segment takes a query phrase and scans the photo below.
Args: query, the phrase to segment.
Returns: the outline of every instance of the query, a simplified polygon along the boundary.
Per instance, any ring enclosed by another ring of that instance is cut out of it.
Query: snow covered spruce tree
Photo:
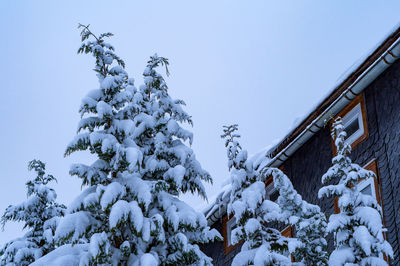
[[[11,241],[5,244],[0,251],[0,265],[28,265],[51,251],[55,248],[55,244],[53,236],[60,217],[64,215],[66,206],[59,204],[55,201],[57,196],[55,191],[47,186],[48,183],[57,180],[51,175],[46,175],[45,170],[45,164],[39,160],[31,160],[28,165],[28,169],[36,172],[37,176],[26,183],[28,199],[21,204],[8,206],[0,220],[4,230],[5,224],[10,221],[15,221],[24,223],[24,228],[29,231],[22,237]]]
[[[60,243],[67,244],[58,252],[54,251],[54,260],[59,254],[74,255],[75,263],[81,265],[99,265],[103,264],[124,265],[209,265],[211,260],[198,247],[197,243],[206,243],[220,237],[217,231],[209,229],[205,217],[178,199],[179,194],[189,191],[207,197],[201,181],[211,181],[209,174],[202,169],[193,152],[185,143],[186,139],[192,142],[192,134],[181,127],[180,123],[191,122],[190,116],[181,109],[182,101],[170,99],[164,79],[154,70],[158,65],[169,63],[165,58],[152,56],[144,73],[145,83],[139,90],[134,87],[133,79],[129,79],[124,69],[124,63],[114,52],[114,48],[103,40],[113,34],[107,33],[95,36],[87,26],[82,26],[82,45],[78,52],[92,54],[96,60],[95,70],[100,84],[99,88],[91,92],[83,99],[80,111],[82,118],[78,126],[78,134],[68,146],[65,155],[78,151],[89,151],[98,158],[92,165],[76,164],[71,167],[70,173],[82,179],[82,184],[89,186],[83,192],[71,205],[66,216],[57,227],[56,236]],[[71,263],[70,255],[65,263]],[[79,251],[73,248],[79,245]]]
[[[294,252],[292,254],[296,262],[301,262],[307,265],[327,265],[328,256],[327,249],[327,243],[325,239],[326,235],[326,225],[327,227],[326,217],[320,210],[319,206],[310,204],[303,200],[301,196],[297,193],[288,177],[279,169],[266,167],[265,169],[260,170],[261,174],[268,176],[273,176],[273,183],[275,187],[279,192],[279,196],[277,202],[281,209],[283,218],[287,224],[294,226],[298,242]]]
[[[194,209],[177,198],[182,193],[196,193],[206,199],[206,194],[202,182],[212,182],[210,175],[204,170],[196,159],[192,149],[185,144],[185,142],[193,143],[193,134],[181,127],[185,123],[192,125],[191,117],[181,108],[185,103],[181,100],[173,100],[168,93],[168,88],[162,75],[156,71],[157,67],[164,65],[168,76],[168,60],[155,54],[150,58],[143,74],[145,84],[141,86],[141,90],[146,108],[145,114],[152,116],[147,131],[137,137],[136,142],[143,147],[143,165],[141,173],[142,177],[151,187],[151,203],[149,207],[149,213],[154,213],[161,226],[150,242],[148,248],[154,251],[162,264],[173,265],[211,265],[211,259],[201,252],[197,244],[221,239],[220,234],[214,229],[210,230],[203,214],[194,211]]]
[[[267,177],[264,175],[260,175],[253,169],[253,165],[247,158],[247,151],[242,149],[237,139],[241,136],[236,133],[238,125],[231,125],[229,126],[224,126],[224,133],[221,137],[226,139],[225,145],[227,148],[228,166],[231,171],[231,186],[230,200],[228,206],[228,215],[232,214],[236,220],[237,227],[232,231],[231,238],[232,245],[244,241],[241,250],[233,260],[232,265],[236,266],[243,265],[290,265],[291,261],[289,257],[283,254],[287,253],[289,242],[297,240],[287,238],[282,236],[279,230],[270,227],[270,222],[283,221],[279,205],[267,199],[265,183]]]
[[[333,122],[332,136],[334,139],[337,150],[337,154],[332,160],[332,165],[322,177],[322,183],[333,182],[338,182],[335,184],[326,186],[321,188],[319,192],[319,198],[325,196],[338,198],[338,206],[340,209],[340,214],[332,214],[329,219],[327,231],[335,233],[335,249],[329,257],[329,265],[343,265],[347,263],[352,263],[360,265],[386,265],[386,262],[380,257],[383,253],[390,257],[393,257],[393,252],[389,243],[383,239],[383,233],[384,231],[381,218],[382,211],[376,200],[372,196],[364,194],[357,190],[357,183],[361,180],[375,177],[374,173],[364,169],[356,164],[352,163],[348,155],[351,149],[350,145],[345,142],[346,133],[340,118]]]

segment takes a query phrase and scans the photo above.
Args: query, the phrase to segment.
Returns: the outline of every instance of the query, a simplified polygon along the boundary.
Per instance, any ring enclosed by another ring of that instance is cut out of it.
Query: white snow
[[[108,76],[104,78],[100,85],[101,88],[106,91],[109,90],[117,85],[115,82],[115,77],[111,76]]]
[[[119,200],[112,206],[109,218],[109,223],[110,229],[116,228],[119,222],[124,221],[129,217],[130,211],[130,207],[129,203],[123,200]]]
[[[45,256],[42,257],[38,260],[31,264],[31,266],[73,266],[80,265],[80,259],[83,254],[88,251],[88,244],[78,244],[73,246],[70,244],[66,244],[56,249]]]
[[[96,106],[96,108],[99,118],[102,119],[105,117],[103,116],[111,116],[113,114],[112,109],[112,107],[110,105],[103,101],[99,101]]]
[[[328,262],[330,266],[335,266],[350,265],[345,263],[352,263],[350,262],[354,261],[354,256],[352,250],[349,248],[344,248],[342,249],[338,249],[333,251],[329,258],[329,262]]]
[[[130,218],[137,232],[140,232],[142,228],[144,219],[142,211],[138,205],[136,201],[133,201],[129,203],[130,211]]]
[[[186,172],[186,170],[182,165],[178,165],[174,167],[169,169],[168,169],[164,175],[164,176],[166,180],[170,179],[173,180],[174,184],[179,187],[181,186],[183,178]]]
[[[125,189],[120,183],[116,182],[112,182],[111,184],[107,185],[103,194],[101,197],[100,204],[104,210],[110,207],[113,203],[117,201],[117,199],[122,198],[126,193]]]
[[[143,159],[143,155],[141,151],[139,149],[132,147],[130,147],[126,149],[126,158],[129,164],[129,170],[133,171],[139,167]]]
[[[55,233],[55,238],[60,240],[66,237],[71,234],[73,234],[71,240],[76,241],[80,239],[83,235],[86,232],[87,228],[91,226],[93,222],[89,212],[81,211],[79,212],[73,213],[66,216],[61,219]]]
[[[140,265],[143,266],[156,266],[158,265],[158,261],[157,260],[153,255],[149,253],[144,253],[140,258]]]

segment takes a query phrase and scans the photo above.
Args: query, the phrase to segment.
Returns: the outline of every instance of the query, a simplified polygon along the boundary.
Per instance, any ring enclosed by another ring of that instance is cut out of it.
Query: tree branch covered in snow
[[[160,66],[168,67],[168,59],[155,55],[150,58],[144,72],[144,84],[138,89],[134,86],[134,82],[124,70],[124,62],[116,55],[112,46],[104,41],[104,37],[111,37],[112,33],[105,33],[98,36],[94,35],[87,26],[82,26],[82,44],[78,52],[90,54],[95,58],[95,69],[99,82],[99,88],[90,92],[83,100],[79,111],[82,118],[78,125],[78,134],[66,149],[65,156],[77,151],[88,150],[98,158],[92,165],[76,164],[71,167],[70,173],[80,178],[83,186],[88,186],[68,208],[68,214],[61,220],[56,232],[56,239],[62,244],[63,256],[73,256],[80,265],[98,265],[102,264],[121,265],[209,265],[212,261],[198,247],[198,243],[207,243],[221,238],[218,232],[209,228],[203,214],[195,211],[185,203],[179,200],[178,196],[187,192],[196,193],[207,198],[202,181],[211,182],[211,176],[200,166],[193,151],[187,144],[192,144],[193,134],[182,127],[183,123],[193,124],[191,118],[182,108],[184,101],[172,99],[168,93],[168,88],[162,75],[155,70]],[[60,256],[60,251],[56,250],[35,265],[43,265],[43,261],[51,261],[52,256]],[[83,251],[77,253],[73,246],[81,245]]]
[[[259,172],[266,176],[273,176],[273,182],[275,187],[279,192],[279,196],[277,202],[281,209],[282,215],[286,223],[294,227],[298,244],[295,250],[292,254],[296,262],[302,262],[306,265],[327,265],[328,252],[327,254],[326,229],[327,223],[325,215],[320,211],[320,207],[306,202],[301,197],[294,188],[288,177],[279,169],[266,167]]]
[[[65,206],[56,202],[56,192],[47,186],[48,183],[57,180],[51,175],[46,175],[45,170],[45,164],[39,160],[31,160],[28,165],[28,169],[36,171],[36,177],[30,180],[26,183],[27,191],[27,200],[17,205],[11,205],[6,208],[5,212],[1,218],[1,222],[3,229],[6,223],[11,221],[22,222],[28,231],[24,236],[11,241],[5,244],[0,250],[0,265],[28,265],[53,250],[56,246],[54,239],[54,235],[56,227],[61,216],[65,214]]]
[[[389,243],[384,239],[383,235],[384,229],[382,223],[382,210],[375,198],[368,194],[364,194],[357,189],[357,185],[361,180],[365,180],[376,177],[374,173],[364,169],[358,165],[351,162],[351,160],[348,156],[351,150],[350,146],[345,140],[346,135],[342,121],[339,117],[333,124],[332,134],[337,150],[337,154],[332,160],[332,165],[322,177],[322,183],[333,182],[337,183],[323,187],[319,191],[319,197],[334,197],[338,198],[338,205],[340,213],[330,215],[329,222],[327,228],[327,232],[333,232],[335,236],[335,249],[329,257],[329,265],[342,265],[346,263],[351,263],[363,265],[386,265],[386,263],[382,258],[382,253],[393,258],[393,251]]]
[[[266,194],[266,189],[265,184],[267,177],[259,174],[253,169],[253,165],[247,158],[247,151],[242,149],[237,139],[241,136],[235,133],[238,125],[224,126],[224,133],[221,137],[226,139],[226,143],[228,159],[228,166],[231,170],[231,175],[230,179],[232,186],[227,212],[233,215],[236,220],[237,227],[232,232],[231,239],[232,245],[244,241],[241,250],[234,258],[232,264],[236,266],[243,265],[287,265],[291,264],[288,251],[290,244],[297,240],[288,238],[282,236],[279,230],[271,227],[271,222],[284,221],[279,205],[269,200]]]

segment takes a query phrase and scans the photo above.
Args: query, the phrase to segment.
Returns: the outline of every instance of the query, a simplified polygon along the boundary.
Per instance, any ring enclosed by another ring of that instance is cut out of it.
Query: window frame
[[[228,228],[228,223],[233,219],[235,219],[234,215],[232,213],[230,216],[226,215],[223,218],[223,222],[222,220],[223,225],[223,229],[224,247],[224,253],[225,255],[229,253],[234,248],[238,245],[239,245],[240,242],[234,245],[233,246],[230,242],[230,238],[228,241],[228,229],[230,229],[229,234],[231,237],[232,227]],[[233,223],[236,224],[236,221]]]
[[[357,131],[347,138],[345,141],[349,143],[353,151],[355,147],[366,139],[367,139],[369,134],[368,131],[365,102],[363,93],[362,93],[356,97],[341,111],[331,120],[330,125],[331,130],[334,122],[340,116],[345,126],[346,121],[350,122],[354,121],[354,116],[358,116],[356,118],[359,122],[360,127],[359,131],[362,127],[363,132],[355,136],[354,135]],[[334,139],[331,139],[332,143],[333,154],[336,155],[337,153]],[[352,118],[346,119],[346,116],[350,116]],[[350,142],[349,139],[352,141]]]
[[[371,171],[375,173],[374,183],[375,193],[375,197],[379,205],[381,206],[382,210],[383,217],[382,218],[384,217],[383,207],[381,195],[382,195],[380,178],[377,161],[376,159],[371,159],[363,168],[370,171]]]
[[[226,229],[227,239],[227,244],[228,246],[232,246],[231,240],[232,232],[232,231],[236,225],[236,219],[233,215],[231,218],[227,220],[226,227],[227,231]]]
[[[374,158],[364,165],[363,169],[371,171],[375,173],[375,177],[374,178],[366,179],[360,179],[358,185],[357,183],[357,188],[359,191],[363,190],[358,187],[361,185],[370,183],[371,184],[371,188],[373,187],[375,191],[375,198],[377,202],[382,209],[382,218],[381,216],[383,227],[386,228],[385,220],[384,218],[385,216],[384,207],[382,203],[382,197],[381,199],[382,191],[381,184],[378,165],[377,160]],[[338,206],[338,198],[336,197],[334,201],[334,213],[336,214],[340,213],[340,210]],[[385,254],[381,254],[382,258],[389,264],[389,259]],[[383,231],[383,236],[386,241],[387,239],[387,233]]]
[[[374,196],[380,206],[381,206],[383,215],[382,219],[384,222],[384,212],[381,198],[382,192],[381,194],[380,178],[379,180],[378,166],[376,160],[377,159],[372,159],[363,167],[366,171],[367,170],[371,171],[375,173],[375,176],[372,181],[372,179],[366,179],[368,180],[363,179],[358,181],[357,188],[360,192],[362,190],[358,188],[361,185],[369,183],[373,184],[372,188],[373,187],[374,191],[372,191],[373,194],[375,190],[375,192]],[[334,213],[336,214],[340,213],[340,210],[338,206],[338,198],[336,197],[334,201]]]
[[[266,181],[265,184],[266,193],[268,197],[269,200],[271,200],[270,197],[273,193],[277,191],[277,190],[274,185],[273,178],[271,175]],[[276,202],[277,198],[275,201],[272,202]]]
[[[290,225],[286,227],[281,231],[281,235],[287,238],[293,238],[294,236],[293,229],[291,225]],[[295,260],[292,253],[288,253],[290,254],[291,262],[295,262]]]
[[[275,189],[273,177],[272,175],[268,177],[265,182],[265,187],[266,191],[268,194],[268,198],[270,201],[270,195],[279,190]],[[284,173],[284,166],[282,165],[277,168]],[[271,187],[273,188],[268,191],[268,189],[269,187]],[[272,202],[276,202],[278,198],[275,201]],[[278,193],[278,197],[279,197],[279,192]]]
[[[382,218],[381,216],[383,227],[386,228],[384,209],[383,203],[381,195],[382,195],[382,190],[380,177],[378,164],[376,159],[371,159],[363,168],[370,171],[371,171],[375,173],[374,184],[376,196],[375,198],[382,209]],[[390,266],[390,259],[386,255],[381,253],[380,255]],[[383,232],[383,236],[386,241],[387,239],[387,232]]]
[[[286,227],[281,231],[281,235],[288,238],[293,238],[294,234],[293,233],[292,225],[291,227],[290,225]]]
[[[374,196],[374,197],[377,201],[380,206],[379,201],[377,197],[377,189],[375,183],[375,178],[370,178],[362,180],[357,184],[357,186],[356,187],[358,191],[362,193],[362,190],[369,186],[370,184],[371,188],[371,191],[372,195],[370,196]]]

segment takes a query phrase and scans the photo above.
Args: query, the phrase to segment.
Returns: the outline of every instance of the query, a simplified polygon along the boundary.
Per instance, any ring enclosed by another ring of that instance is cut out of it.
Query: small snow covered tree
[[[180,123],[191,122],[190,116],[181,109],[182,101],[170,99],[164,79],[154,70],[158,65],[169,63],[165,58],[152,56],[144,73],[146,83],[138,91],[124,69],[124,63],[114,52],[114,47],[105,42],[104,38],[113,34],[107,33],[96,36],[86,26],[82,26],[82,45],[78,52],[92,54],[96,60],[95,70],[100,84],[99,88],[91,92],[83,99],[80,111],[82,118],[78,126],[78,134],[68,146],[65,155],[78,151],[89,151],[98,158],[92,165],[76,164],[71,167],[70,173],[82,179],[82,183],[89,186],[71,205],[66,216],[60,223],[56,231],[56,239],[65,244],[63,253],[75,253],[75,262],[84,265],[159,265],[210,264],[211,259],[201,252],[197,243],[205,243],[220,237],[217,231],[209,229],[204,215],[195,211],[177,198],[182,192],[196,192],[205,197],[202,181],[211,181],[209,174],[202,169],[193,152],[185,143],[186,139],[192,141],[192,134],[180,127]],[[80,243],[80,251],[78,255],[73,248]]]
[[[319,206],[310,204],[303,200],[301,196],[297,193],[288,177],[279,169],[266,167],[259,172],[267,176],[273,176],[273,182],[275,187],[279,192],[279,196],[277,202],[281,209],[283,217],[286,221],[285,222],[295,227],[297,241],[298,239],[297,246],[292,254],[296,262],[301,262],[307,265],[327,265],[328,256],[327,249],[327,243],[325,239],[326,235],[326,225],[327,227],[326,217],[320,210]]]
[[[335,237],[335,249],[329,257],[329,265],[343,265],[347,263],[351,263],[361,265],[386,265],[386,262],[380,257],[383,253],[390,257],[393,257],[393,252],[389,243],[384,239],[383,234],[384,231],[381,218],[382,211],[376,200],[372,196],[363,194],[357,189],[357,185],[360,180],[371,178],[375,178],[375,174],[351,162],[351,160],[348,156],[351,150],[350,145],[345,142],[346,133],[340,118],[333,122],[332,134],[337,150],[337,154],[332,160],[332,165],[322,177],[322,183],[333,182],[339,183],[322,187],[319,192],[319,198],[325,196],[338,198],[338,206],[340,209],[340,214],[332,214],[329,219],[327,230],[329,232],[333,232]]]
[[[267,199],[265,183],[267,176],[259,174],[253,169],[253,165],[247,158],[247,151],[242,149],[237,139],[241,136],[235,133],[238,128],[237,125],[224,126],[224,133],[221,137],[226,139],[225,145],[227,148],[228,166],[231,171],[231,187],[230,200],[228,206],[228,215],[232,213],[236,221],[237,226],[232,232],[231,242],[234,244],[244,241],[241,250],[233,260],[232,265],[236,266],[243,265],[291,265],[290,258],[284,254],[288,252],[288,243],[294,240],[282,236],[279,230],[271,227],[271,222],[283,221],[283,217],[280,210],[279,205]]]
[[[8,206],[0,220],[4,230],[5,224],[10,221],[22,222],[28,231],[24,236],[6,243],[0,251],[0,265],[28,265],[51,251],[55,248],[54,235],[55,229],[60,217],[64,215],[66,206],[56,203],[56,192],[47,186],[48,183],[57,180],[51,175],[46,175],[45,170],[45,164],[39,160],[31,160],[28,165],[28,169],[36,171],[37,176],[26,183],[28,199],[21,204]]]

